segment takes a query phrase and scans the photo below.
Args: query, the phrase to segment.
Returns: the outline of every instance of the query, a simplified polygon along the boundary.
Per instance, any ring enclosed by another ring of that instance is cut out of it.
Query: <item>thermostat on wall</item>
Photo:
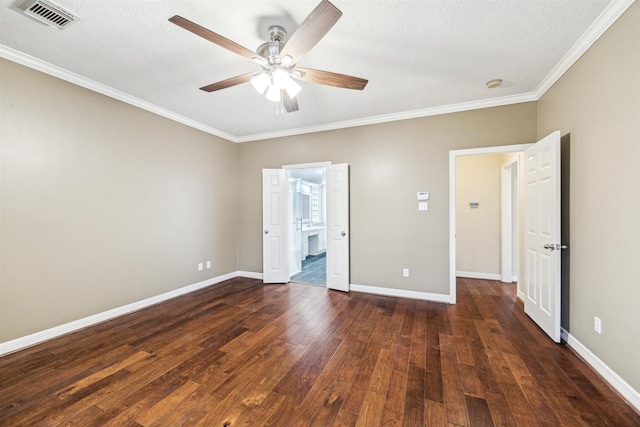
[[[417,200],[429,200],[430,196],[429,192],[418,192],[417,195]]]

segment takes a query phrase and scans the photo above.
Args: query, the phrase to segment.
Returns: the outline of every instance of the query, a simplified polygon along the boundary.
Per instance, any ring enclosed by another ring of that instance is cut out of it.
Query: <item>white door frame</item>
[[[284,165],[283,164],[282,169],[288,170],[297,169],[320,168],[327,167],[333,164],[332,163],[331,161],[323,161],[325,162],[320,162],[308,163],[300,164]]]
[[[449,212],[450,244],[449,242],[450,252],[449,256],[450,262],[450,282],[449,303],[456,304],[456,161],[457,157],[474,155],[491,154],[502,154],[507,153],[522,152],[533,144],[520,144],[514,145],[457,150],[451,150],[449,153]]]
[[[283,165],[282,167],[287,173],[287,180],[289,179],[289,175],[291,170],[303,169],[307,169],[314,168],[314,169],[323,168],[326,170],[327,166],[331,166],[332,162],[330,161],[326,161],[322,162],[318,162],[299,164]],[[287,212],[291,212],[291,198],[287,196]],[[288,241],[287,248],[288,252],[291,249]]]
[[[513,259],[514,239],[519,246],[519,214],[520,210],[519,203],[519,190],[518,195],[514,200],[513,193],[513,179],[515,176],[517,185],[520,186],[520,179],[519,175],[521,167],[520,159],[521,155],[518,156],[501,165],[501,282],[510,283],[514,281],[513,266]],[[514,227],[516,231],[514,234]]]

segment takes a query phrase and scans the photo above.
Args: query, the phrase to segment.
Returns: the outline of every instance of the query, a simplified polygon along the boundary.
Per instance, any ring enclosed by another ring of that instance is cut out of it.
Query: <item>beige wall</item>
[[[569,295],[569,320],[564,327],[636,390],[640,390],[640,335],[637,330],[640,325],[640,162],[640,3],[636,2],[627,11],[544,96],[538,103],[538,137],[557,129],[570,134],[570,216],[571,226],[570,251],[571,273]],[[602,318],[602,336],[593,331],[593,316]]]
[[[501,169],[505,156],[501,154],[485,155],[461,156],[456,159],[456,271],[461,272],[500,275],[501,271]],[[470,202],[479,202],[479,208],[470,208]]]
[[[283,165],[325,161],[350,164],[351,283],[362,285],[444,294],[449,293],[449,150],[526,143],[535,141],[536,111],[535,102],[515,105],[311,134],[241,144],[239,148],[239,227],[238,248],[240,270],[262,272],[261,219],[261,168],[278,168]],[[418,212],[416,195],[418,191],[430,191],[429,212]],[[402,278],[402,268],[410,268],[410,277]]]
[[[8,61],[1,59],[1,103],[0,342],[23,336],[236,270],[236,237],[237,145]],[[212,260],[212,269],[197,272],[197,263]]]

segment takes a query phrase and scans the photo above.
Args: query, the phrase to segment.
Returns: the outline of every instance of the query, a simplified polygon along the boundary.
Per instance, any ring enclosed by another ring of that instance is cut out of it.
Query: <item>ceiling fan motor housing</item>
[[[277,25],[269,26],[269,37],[271,41],[261,44],[256,51],[260,56],[268,60],[271,65],[279,62],[279,56],[285,44],[284,42],[287,34],[286,30],[282,27]]]

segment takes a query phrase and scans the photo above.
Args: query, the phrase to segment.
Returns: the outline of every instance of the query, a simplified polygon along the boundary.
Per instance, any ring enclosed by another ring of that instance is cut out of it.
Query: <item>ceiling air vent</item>
[[[60,29],[66,28],[69,25],[80,18],[72,13],[53,2],[48,0],[32,0],[34,1],[29,1],[23,6],[26,14],[42,22]]]

